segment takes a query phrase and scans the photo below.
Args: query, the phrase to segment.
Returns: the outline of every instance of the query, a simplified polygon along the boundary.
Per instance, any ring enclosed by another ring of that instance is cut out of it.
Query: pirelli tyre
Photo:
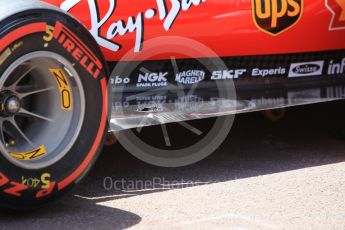
[[[98,153],[103,140],[107,124],[107,73],[105,69],[106,64],[97,44],[87,30],[74,19],[63,12],[48,5],[32,0],[13,0],[1,5],[0,12],[0,206],[6,208],[25,209],[38,207],[62,195],[80,181],[94,162]]]

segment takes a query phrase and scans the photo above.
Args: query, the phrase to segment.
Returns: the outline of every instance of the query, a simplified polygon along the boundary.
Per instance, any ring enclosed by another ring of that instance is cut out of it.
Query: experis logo
[[[206,1],[207,0],[156,0],[156,5],[148,9],[144,12],[139,12],[136,15],[130,16],[125,20],[121,20],[115,21],[110,24],[108,23],[116,12],[116,0],[109,0],[109,4],[98,4],[98,0],[87,0],[88,4],[91,22],[91,27],[90,32],[95,38],[99,45],[112,51],[117,51],[121,49],[121,45],[113,40],[118,36],[123,36],[129,33],[135,33],[135,42],[134,51],[137,52],[141,51],[144,38],[145,24],[146,20],[150,20],[157,16],[162,23],[163,28],[167,31],[171,29],[175,21],[182,11],[188,11],[192,6],[196,6]],[[65,11],[69,11],[78,5],[83,0],[65,0],[59,7]],[[99,33],[106,23],[109,27],[106,30],[105,36]],[[169,10],[166,3],[170,2],[171,7]],[[103,9],[103,7],[109,5],[109,9]],[[100,11],[106,13],[105,15],[101,15]],[[102,0],[101,2],[106,0]]]

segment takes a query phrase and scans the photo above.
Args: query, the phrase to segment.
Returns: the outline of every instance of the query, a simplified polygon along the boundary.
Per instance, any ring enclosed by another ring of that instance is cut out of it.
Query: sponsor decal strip
[[[345,50],[337,50],[333,51],[315,52],[310,53],[288,54],[235,57],[225,57],[221,58],[227,68],[209,70],[197,59],[190,59],[176,60],[176,64],[180,72],[175,73],[171,60],[149,61],[143,61],[130,73],[122,73],[122,76],[117,75],[111,76],[110,83],[115,86],[120,85],[124,86],[124,90],[134,90],[139,91],[143,88],[148,89],[152,88],[167,87],[178,84],[186,88],[190,87],[191,85],[208,83],[218,81],[232,80],[236,83],[243,83],[264,84],[286,82],[292,82],[300,78],[325,78],[333,77],[342,78],[345,73]],[[186,69],[186,66],[193,66],[193,69]],[[117,87],[112,87],[115,92]]]

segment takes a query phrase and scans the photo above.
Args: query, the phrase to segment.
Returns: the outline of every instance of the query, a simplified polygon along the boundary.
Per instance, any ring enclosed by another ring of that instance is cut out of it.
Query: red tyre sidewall
[[[85,174],[94,162],[99,152],[99,148],[103,141],[107,125],[108,105],[107,78],[108,73],[106,69],[106,64],[98,46],[86,29],[72,18],[55,11],[47,12],[47,10],[37,10],[34,12],[22,12],[21,15],[16,15],[0,23],[0,55],[9,48],[12,52],[0,65],[0,75],[4,72],[9,65],[15,60],[26,54],[31,52],[47,50],[59,54],[75,65],[75,69],[79,75],[85,92],[85,118],[78,138],[68,154],[58,162],[46,168],[35,170],[29,170],[18,167],[9,162],[1,153],[0,156],[0,195],[1,205],[6,207],[22,209],[36,207],[54,199],[73,187]],[[90,52],[89,54],[95,57],[101,63],[100,74],[96,77],[91,74],[79,63],[73,57],[56,39],[52,39],[49,43],[48,48],[43,46],[47,43],[43,38],[47,33],[47,26],[57,27],[57,25],[69,31],[78,40],[78,45],[82,46]],[[42,175],[47,173],[50,175],[49,180],[49,188],[43,188],[39,185],[35,187],[24,185],[23,180],[27,178],[35,178],[40,179]],[[20,47],[14,50],[15,44],[22,44]]]

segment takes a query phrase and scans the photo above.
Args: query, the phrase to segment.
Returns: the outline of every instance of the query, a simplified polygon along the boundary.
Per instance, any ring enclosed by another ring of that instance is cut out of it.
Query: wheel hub
[[[0,115],[3,116],[7,117],[8,116],[12,116],[18,113],[21,108],[21,103],[19,97],[9,92],[2,92],[0,98],[1,107],[0,111]]]

